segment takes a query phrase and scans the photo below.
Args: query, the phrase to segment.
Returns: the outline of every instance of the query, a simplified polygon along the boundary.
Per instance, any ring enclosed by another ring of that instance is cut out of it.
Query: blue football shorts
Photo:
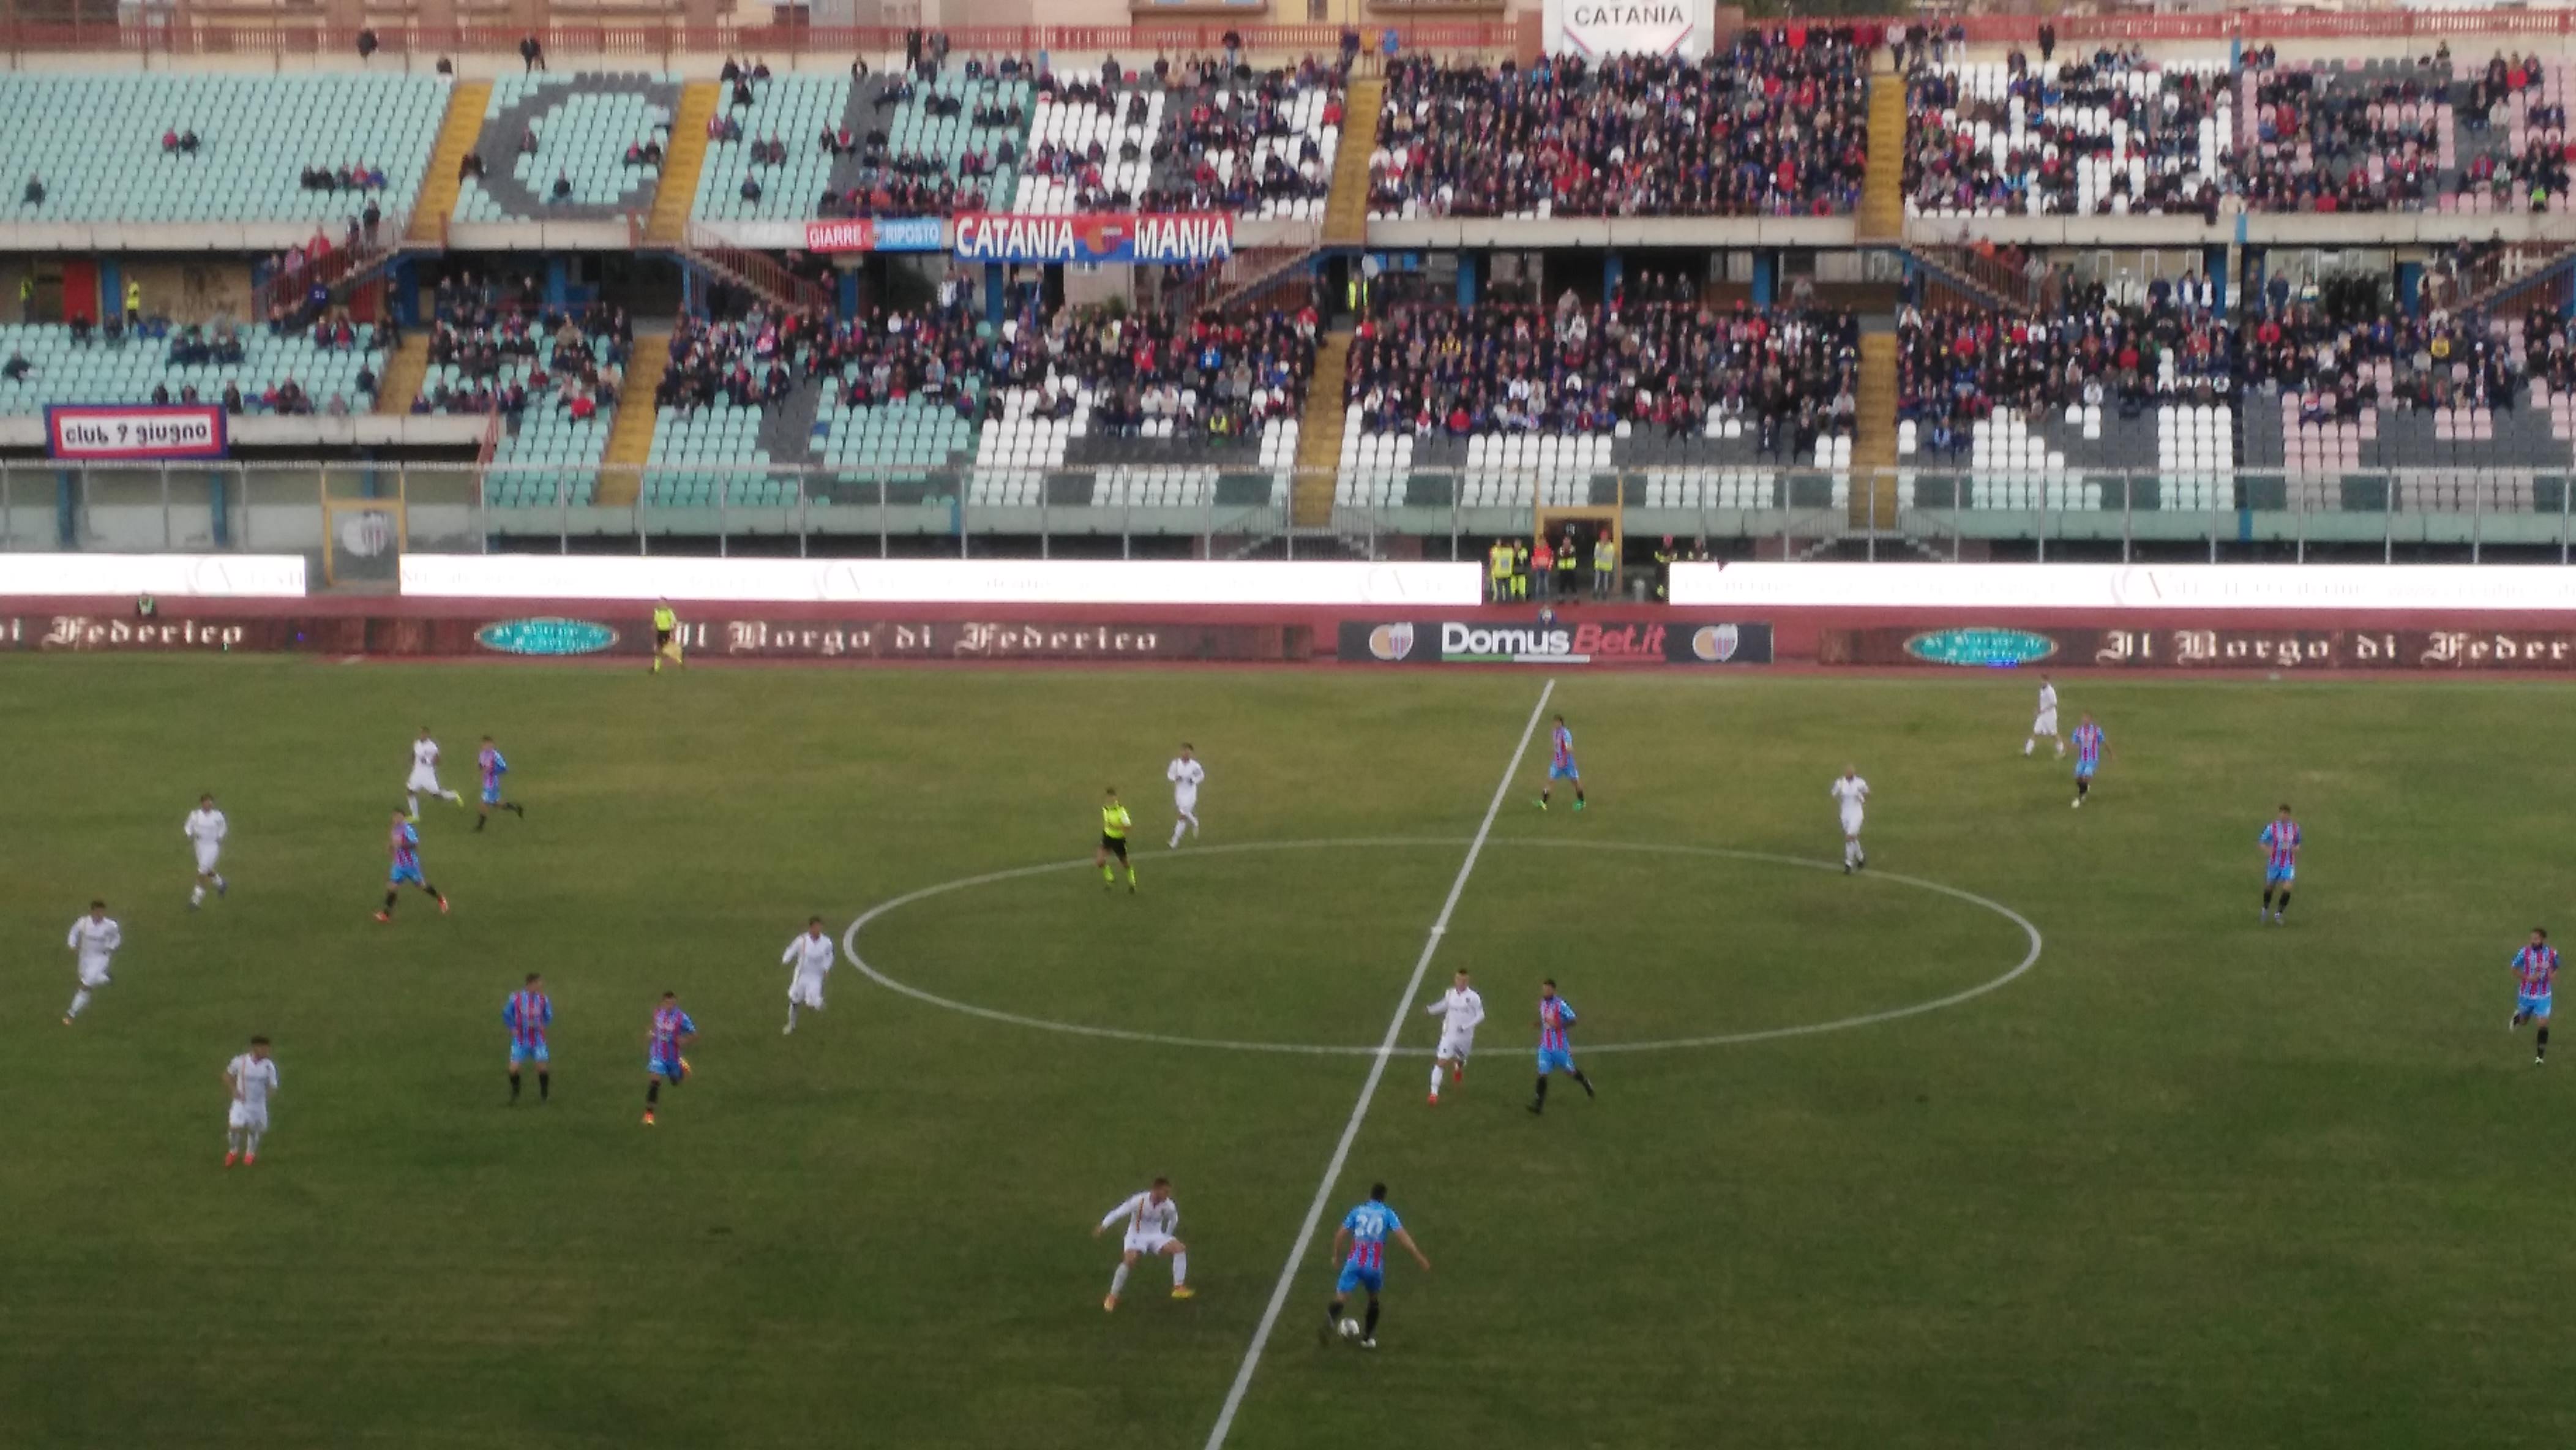
[[[481,800],[484,805],[498,805],[501,800],[501,793],[497,782],[483,786],[481,793]]]
[[[2287,886],[2294,883],[2296,869],[2294,865],[2288,866],[2266,866],[2266,885]]]
[[[1542,1076],[1555,1072],[1573,1073],[1576,1069],[1569,1049],[1542,1049],[1537,1051],[1537,1072]]]
[[[1354,1288],[1363,1288],[1373,1295],[1381,1293],[1383,1286],[1383,1269],[1366,1267],[1353,1260],[1345,1263],[1337,1281],[1336,1293],[1347,1296]]]
[[[543,1066],[551,1061],[547,1044],[523,1045],[513,1041],[509,1048],[509,1061],[515,1067],[529,1060]]]
[[[418,865],[392,867],[389,873],[389,885],[396,886],[407,884],[426,886],[425,880]]]
[[[2529,994],[2517,992],[2517,1014],[2538,1018],[2548,1018],[2551,1013],[2552,993]]]
[[[1572,760],[1561,764],[1552,762],[1549,771],[1549,780],[1568,779],[1579,779],[1579,768]]]

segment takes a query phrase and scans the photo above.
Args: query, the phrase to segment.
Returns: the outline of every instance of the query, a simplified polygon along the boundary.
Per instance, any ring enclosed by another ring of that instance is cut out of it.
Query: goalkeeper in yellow
[[[1129,891],[1132,895],[1137,889],[1135,869],[1129,857],[1127,836],[1132,824],[1130,813],[1119,800],[1113,785],[1106,792],[1106,799],[1101,811],[1101,840],[1095,855],[1095,863],[1102,871],[1104,891],[1113,889],[1117,870],[1110,863],[1114,855],[1119,866],[1124,866]]]

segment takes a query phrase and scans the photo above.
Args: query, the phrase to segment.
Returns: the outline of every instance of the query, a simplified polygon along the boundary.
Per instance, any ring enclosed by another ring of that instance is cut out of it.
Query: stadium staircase
[[[669,335],[638,333],[631,350],[615,418],[602,460],[595,500],[600,506],[631,507],[639,497],[642,467],[649,461],[658,413],[657,394],[670,360]]]
[[[1345,426],[1347,359],[1353,336],[1349,331],[1327,333],[1319,345],[1300,429],[1292,495],[1291,520],[1298,527],[1325,527],[1331,523]]]
[[[443,246],[446,235],[446,225],[459,196],[461,162],[477,141],[492,88],[489,81],[460,81],[451,87],[447,107],[427,171],[404,232],[404,243],[416,246]]]
[[[721,88],[716,82],[692,82],[686,86],[675,113],[661,177],[651,212],[644,229],[644,240],[658,247],[677,247],[687,242],[687,223],[693,211],[707,150],[706,128],[719,103]]]
[[[1850,522],[1855,528],[1891,530],[1897,517],[1897,339],[1892,331],[1868,331],[1861,336],[1852,473],[1855,482],[1866,486],[1853,488],[1850,497]]]
[[[1855,238],[1864,243],[1894,243],[1902,239],[1904,227],[1902,181],[1907,120],[1905,84],[1902,75],[1880,74],[1872,78],[1868,131],[1868,153],[1862,197],[1856,220]]]
[[[424,331],[415,331],[405,335],[398,349],[388,358],[379,381],[375,412],[381,415],[400,416],[408,413],[424,382],[429,365],[429,334]]]
[[[1369,159],[1378,131],[1385,98],[1385,80],[1373,77],[1352,80],[1346,88],[1343,119],[1335,161],[1332,188],[1323,225],[1322,240],[1326,248],[1356,248],[1365,246],[1369,198]]]

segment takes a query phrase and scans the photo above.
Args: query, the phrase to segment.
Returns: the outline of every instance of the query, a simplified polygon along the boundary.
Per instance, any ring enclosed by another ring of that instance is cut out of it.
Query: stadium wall
[[[1137,596],[1093,602],[866,598],[689,599],[679,604],[682,643],[692,659],[765,662],[1341,664],[1356,668],[1612,668],[1916,671],[1999,668],[2172,673],[2576,675],[2576,572],[2539,568],[1922,566],[1919,587],[1904,587],[1914,566],[1863,566],[1874,589],[1819,603],[1839,565],[1683,566],[1674,572],[1675,606],[1575,601],[1552,607],[1353,602],[1223,603]],[[639,661],[651,651],[648,597],[303,595],[300,563],[231,556],[16,556],[0,557],[0,653],[286,652],[342,657]],[[948,565],[964,580],[1017,576],[1021,562]],[[1735,597],[1711,603],[1704,573],[1726,576]],[[1205,576],[1293,567],[1187,565]],[[153,615],[139,614],[135,591],[163,596]]]

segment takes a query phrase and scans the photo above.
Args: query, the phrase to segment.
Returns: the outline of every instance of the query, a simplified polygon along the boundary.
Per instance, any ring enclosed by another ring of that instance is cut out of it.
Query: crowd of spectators
[[[2207,294],[2195,286],[2171,287],[2138,306],[2116,305],[2097,284],[2074,289],[2059,309],[2047,315],[2016,315],[1966,308],[1902,309],[1897,326],[1898,419],[1915,423],[1925,452],[1940,454],[1965,450],[1975,425],[2003,407],[2031,416],[2052,416],[2072,407],[2098,408],[2130,418],[2161,402],[2213,403],[2234,396],[2239,380],[2237,339],[2228,322],[2200,302]]]
[[[1035,414],[1055,418],[1073,417],[1086,390],[1091,396],[1090,430],[1104,436],[1254,437],[1268,421],[1300,415],[1314,363],[1320,321],[1314,306],[1243,314],[1202,313],[1182,318],[1156,313],[1131,315],[1112,310],[1061,310],[1041,327],[1025,323],[1012,331],[995,369],[997,384],[1041,388]]]
[[[2349,319],[2315,303],[2297,302],[2277,309],[2268,308],[2246,324],[2241,375],[2247,388],[2299,396],[2301,421],[2351,420],[2373,405],[2428,410],[2464,405],[2506,410],[2512,408],[2524,377],[2504,343],[2477,316],[2433,308],[2414,316],[2384,311]],[[2544,340],[2557,330],[2546,327],[2540,335]],[[2382,378],[2392,386],[2383,394]]]
[[[549,401],[575,419],[591,418],[615,406],[633,339],[632,322],[622,309],[597,301],[573,311],[546,308],[534,277],[512,285],[465,274],[441,277],[434,294],[435,326],[429,342],[429,362],[440,371],[412,402],[413,413],[520,415],[533,402]]]
[[[1268,202],[1327,199],[1333,176],[1319,139],[1324,128],[1340,128],[1346,69],[1308,57],[1297,66],[1257,72],[1239,62],[1231,67],[1215,58],[1184,64],[1149,155],[1167,179],[1147,188],[1139,203],[1144,210],[1255,212]],[[1307,97],[1322,92],[1316,124],[1302,125],[1297,113]]]
[[[1828,215],[1855,208],[1867,157],[1868,37],[1855,29],[1794,23],[1741,32],[1732,47],[1695,62],[1675,57],[1613,57],[1592,65],[1574,56],[1543,57],[1526,68],[1408,57],[1390,65],[1386,105],[1370,161],[1371,210],[1380,215],[1508,216]]]
[[[2034,214],[2198,212],[2215,222],[2226,172],[2220,160],[2233,143],[2232,118],[2223,108],[2231,88],[2227,72],[2159,67],[2134,47],[2033,65],[2018,48],[2006,54],[2001,93],[1973,90],[1960,73],[1926,65],[1907,77],[1908,128],[1902,182],[1904,193],[1916,210]]]
[[[1715,417],[1737,421],[1764,451],[1804,456],[1817,439],[1854,431],[1860,327],[1854,314],[1814,309],[1713,308],[1692,294],[1687,282],[1649,283],[1590,305],[1568,292],[1549,307],[1494,303],[1469,310],[1434,304],[1405,304],[1363,324],[1351,346],[1346,397],[1367,432],[1459,437],[1496,433],[1587,435],[1658,429],[1670,437],[1704,435]]]

